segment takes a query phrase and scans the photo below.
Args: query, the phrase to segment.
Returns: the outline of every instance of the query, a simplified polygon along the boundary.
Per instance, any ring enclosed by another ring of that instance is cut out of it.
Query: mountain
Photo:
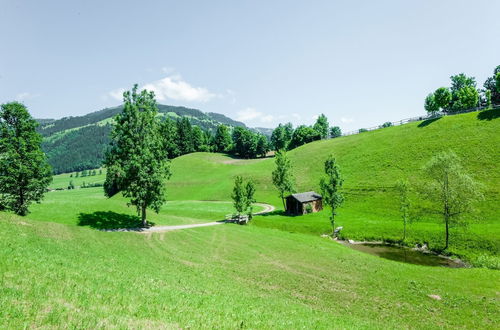
[[[59,119],[36,119],[39,123],[38,131],[43,137],[42,148],[47,155],[48,160],[56,174],[100,167],[104,158],[105,152],[110,141],[109,136],[112,127],[113,117],[122,111],[123,106],[118,106],[90,113],[84,116],[66,117]],[[196,109],[178,106],[163,105],[158,104],[159,116],[168,117],[175,119],[185,117],[189,118],[191,124],[208,131],[214,131],[218,125],[222,124],[233,127],[246,127],[244,123],[231,119],[224,115],[212,112],[206,113]]]

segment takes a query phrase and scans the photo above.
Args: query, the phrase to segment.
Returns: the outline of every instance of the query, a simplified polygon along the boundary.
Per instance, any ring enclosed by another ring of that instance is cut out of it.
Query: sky
[[[387,121],[393,121],[424,114],[423,102],[426,95],[441,86],[449,86],[449,76],[462,72],[475,77],[479,88],[500,62],[500,1],[443,1],[332,1],[217,1],[93,1],[47,1],[0,0],[0,104],[16,100],[24,103],[35,118],[57,118],[80,115],[121,104],[121,93],[135,84],[154,91],[159,103],[197,108],[205,112],[219,112],[253,127],[274,127],[279,123],[312,124],[318,114],[324,113],[332,126],[337,125],[346,131],[375,126]]]

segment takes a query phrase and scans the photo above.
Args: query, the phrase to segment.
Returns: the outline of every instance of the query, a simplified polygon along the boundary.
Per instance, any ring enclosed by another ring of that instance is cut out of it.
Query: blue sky
[[[224,114],[253,126],[273,127],[282,122],[311,124],[318,113],[325,113],[331,122],[346,131],[422,114],[424,97],[437,87],[449,85],[449,76],[461,72],[477,77],[479,87],[500,62],[500,1],[180,1],[22,1],[0,0],[0,103],[18,99],[26,104],[33,116],[40,118],[57,118],[84,114],[120,104],[120,92],[136,83],[156,91],[159,103],[181,105]]]

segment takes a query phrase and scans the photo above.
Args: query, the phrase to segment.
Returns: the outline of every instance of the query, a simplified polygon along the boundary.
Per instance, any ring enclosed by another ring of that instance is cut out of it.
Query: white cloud
[[[21,102],[26,100],[35,98],[41,95],[39,94],[35,94],[27,92],[24,92],[17,94],[15,98],[16,100]]]
[[[160,80],[145,85],[140,89],[146,89],[154,92],[157,99],[161,101],[169,99],[180,101],[197,102],[207,102],[217,96],[209,91],[205,88],[192,86],[177,75],[172,76],[168,76]]]
[[[250,121],[264,123],[269,123],[273,121],[274,120],[274,116],[267,114],[265,114],[253,108],[249,107],[237,112],[237,120],[240,121]]]
[[[109,92],[108,95],[112,98],[116,100],[121,101],[123,100],[123,94],[125,91],[125,89],[124,88],[120,88]]]
[[[350,123],[354,122],[354,119],[353,118],[349,118],[343,117],[339,120],[343,123]]]
[[[174,72],[176,70],[172,67],[163,67],[162,66],[161,71],[166,74],[170,74]]]

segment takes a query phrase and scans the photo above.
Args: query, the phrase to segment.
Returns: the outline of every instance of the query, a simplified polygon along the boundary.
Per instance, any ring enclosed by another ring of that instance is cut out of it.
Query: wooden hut
[[[317,212],[322,210],[322,196],[314,191],[309,191],[311,192],[307,192],[292,194],[286,197],[286,209],[288,214],[296,215],[300,215]]]

